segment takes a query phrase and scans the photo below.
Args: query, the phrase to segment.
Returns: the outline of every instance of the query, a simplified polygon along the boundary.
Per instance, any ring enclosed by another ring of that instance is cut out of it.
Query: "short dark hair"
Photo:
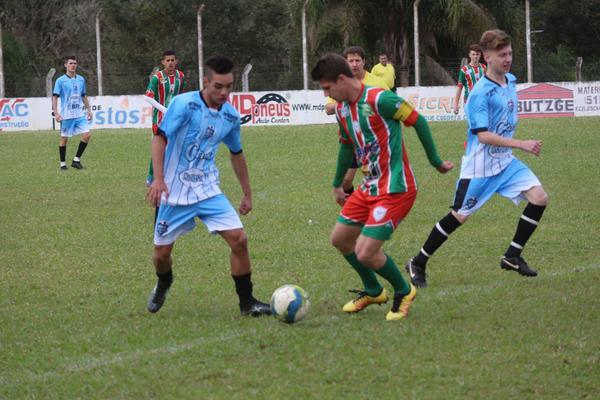
[[[474,51],[480,53],[482,53],[481,48],[482,47],[478,44],[473,44],[469,46],[469,52]]]
[[[505,32],[496,28],[495,30],[489,30],[484,32],[481,37],[480,42],[481,49],[484,51],[491,50],[497,50],[511,44],[511,39],[509,35]]]
[[[350,46],[345,49],[342,54],[345,59],[350,54],[356,54],[360,56],[364,61],[365,57],[365,52],[363,48],[359,46]]]
[[[176,54],[174,50],[165,50],[162,55],[162,58],[166,58],[164,57],[169,56],[171,55],[175,56]]]
[[[77,57],[74,55],[68,55],[63,57],[63,60],[65,64],[69,61],[67,60],[73,60],[77,61]]]
[[[352,72],[345,58],[336,54],[327,54],[319,59],[312,70],[311,75],[313,81],[319,81],[323,80],[331,82],[337,82],[339,75],[344,75],[351,78],[354,77]]]
[[[234,67],[233,61],[229,58],[223,55],[216,55],[211,57],[206,61],[205,66],[208,74],[216,73],[221,75],[231,73]]]

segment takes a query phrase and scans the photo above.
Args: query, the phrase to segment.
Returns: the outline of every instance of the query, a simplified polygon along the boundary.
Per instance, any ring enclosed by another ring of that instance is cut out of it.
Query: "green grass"
[[[352,297],[346,290],[359,287],[357,276],[330,245],[328,237],[338,212],[330,187],[337,146],[334,126],[245,128],[244,141],[253,185],[255,210],[243,219],[249,236],[256,296],[264,300],[282,283],[297,283],[310,293],[313,305],[305,321],[287,326],[271,318],[240,318],[229,269],[227,247],[220,238],[209,235],[203,226],[178,241],[174,253],[176,281],[164,308],[154,316],[145,311],[146,298],[155,281],[151,263],[153,211],[144,203],[144,182],[149,156],[149,132],[133,130],[96,131],[83,159],[86,170],[58,172],[57,133],[1,133],[0,147],[0,398],[211,399],[341,399],[548,399],[597,398],[599,391],[600,326],[599,165],[598,118],[522,120],[518,136],[543,139],[544,147],[541,158],[517,153],[538,174],[551,200],[539,228],[526,247],[525,257],[541,276],[531,280],[499,269],[498,262],[512,236],[522,208],[498,196],[449,239],[429,264],[430,288],[420,291],[408,320],[392,323],[383,320],[389,306],[370,308],[357,315],[342,315],[341,305]],[[429,166],[415,134],[409,128],[406,137],[409,154],[420,183],[420,193],[412,212],[384,248],[401,265],[419,249],[435,222],[448,211],[459,169],[442,176]],[[432,124],[442,156],[459,164],[464,136],[464,123]],[[224,190],[237,205],[240,192],[223,149],[219,155]],[[77,141],[71,141],[67,156],[72,157]]]

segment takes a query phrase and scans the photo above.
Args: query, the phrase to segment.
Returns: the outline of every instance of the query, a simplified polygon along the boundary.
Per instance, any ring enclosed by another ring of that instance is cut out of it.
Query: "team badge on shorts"
[[[387,212],[387,210],[385,207],[379,206],[373,210],[373,217],[376,222],[378,222],[382,220],[385,216]]]
[[[159,236],[162,236],[167,232],[168,228],[168,223],[165,221],[162,221],[158,222],[156,227],[156,231]]]
[[[472,197],[467,200],[465,204],[467,208],[468,209],[474,208],[478,201],[477,198]]]

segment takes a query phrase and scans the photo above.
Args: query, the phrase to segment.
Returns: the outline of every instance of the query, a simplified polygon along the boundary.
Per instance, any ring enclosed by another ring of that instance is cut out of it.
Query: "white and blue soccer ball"
[[[305,317],[310,306],[309,298],[306,292],[300,287],[296,285],[286,284],[275,290],[271,298],[271,309],[274,316],[283,322],[290,323],[298,322]]]

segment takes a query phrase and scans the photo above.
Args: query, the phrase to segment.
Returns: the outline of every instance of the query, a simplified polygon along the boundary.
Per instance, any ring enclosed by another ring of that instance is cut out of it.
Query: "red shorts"
[[[356,190],[349,198],[341,210],[338,222],[350,225],[363,225],[362,233],[367,236],[380,240],[388,240],[393,232],[401,221],[408,215],[416,199],[417,192],[414,190],[409,192],[399,193],[394,193],[378,196],[371,196],[366,194],[360,190]]]

